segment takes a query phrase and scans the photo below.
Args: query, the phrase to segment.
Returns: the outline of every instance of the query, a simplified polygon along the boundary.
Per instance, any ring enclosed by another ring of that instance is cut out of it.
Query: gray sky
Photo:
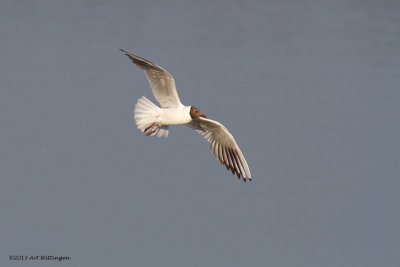
[[[60,1],[38,0],[34,1],[1,1],[0,9],[0,266],[7,266],[230,266],[374,266],[399,266],[400,236],[400,141],[400,1],[316,1],[266,1],[262,0],[240,1]],[[187,127],[173,127],[168,138],[145,137],[136,127],[132,117],[133,106],[142,95],[154,100],[144,75],[118,49],[123,48],[166,68],[174,77],[183,104],[197,106],[210,118],[220,121],[232,132],[246,157],[254,179],[252,183],[240,182],[215,160],[205,139]],[[10,262],[9,255],[47,255],[72,257],[69,262]]]

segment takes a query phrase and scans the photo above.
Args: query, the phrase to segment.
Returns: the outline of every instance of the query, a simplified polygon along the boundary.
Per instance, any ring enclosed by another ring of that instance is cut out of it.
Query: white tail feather
[[[137,126],[140,130],[144,132],[144,130],[155,122],[156,122],[161,113],[161,109],[145,97],[143,96],[139,99],[135,105],[134,114],[134,118]],[[158,131],[152,134],[152,136],[163,137],[168,137],[169,130],[169,126],[161,126]],[[151,130],[153,129],[148,129]]]

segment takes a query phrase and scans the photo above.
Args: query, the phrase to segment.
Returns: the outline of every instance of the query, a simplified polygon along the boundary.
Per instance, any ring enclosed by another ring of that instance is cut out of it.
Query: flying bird
[[[157,65],[145,59],[128,52],[122,49],[119,49],[129,57],[137,67],[143,69],[152,90],[154,96],[161,106],[161,108],[154,104],[144,96],[138,99],[134,109],[134,117],[137,127],[148,136],[168,137],[169,130],[169,126],[178,125],[187,125],[205,137],[210,143],[211,150],[216,157],[223,165],[240,179],[241,177],[245,183],[247,178],[251,181],[251,174],[247,163],[241,151],[234,138],[224,126],[218,122],[207,118],[199,109],[193,106],[186,106],[181,103],[178,95],[173,77],[164,69]]]

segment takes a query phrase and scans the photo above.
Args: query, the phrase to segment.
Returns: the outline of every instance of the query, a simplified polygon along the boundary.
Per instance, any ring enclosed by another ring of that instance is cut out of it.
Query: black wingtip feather
[[[124,54],[130,58],[132,62],[138,66],[140,68],[144,70],[149,69],[160,71],[160,68],[153,63],[149,61],[148,60],[133,54],[126,51],[122,49],[119,50],[123,52]]]

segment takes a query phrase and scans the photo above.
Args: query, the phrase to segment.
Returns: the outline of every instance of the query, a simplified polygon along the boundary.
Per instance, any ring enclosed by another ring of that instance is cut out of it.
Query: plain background
[[[2,0],[0,7],[0,266],[341,266],[400,266],[400,260],[400,86],[400,2],[396,0],[324,0],[148,1],[54,1],[50,0],[20,1]],[[132,64],[118,49],[123,48],[163,66],[174,76],[182,103],[199,107],[205,115],[222,123],[232,132],[246,157],[254,179],[252,183],[243,183],[226,170],[213,156],[206,141],[188,127],[173,127],[168,138],[145,137],[135,126],[132,116],[133,106],[141,95],[154,100],[143,72]],[[13,262],[8,260],[9,255],[47,255],[72,257],[69,262]]]

